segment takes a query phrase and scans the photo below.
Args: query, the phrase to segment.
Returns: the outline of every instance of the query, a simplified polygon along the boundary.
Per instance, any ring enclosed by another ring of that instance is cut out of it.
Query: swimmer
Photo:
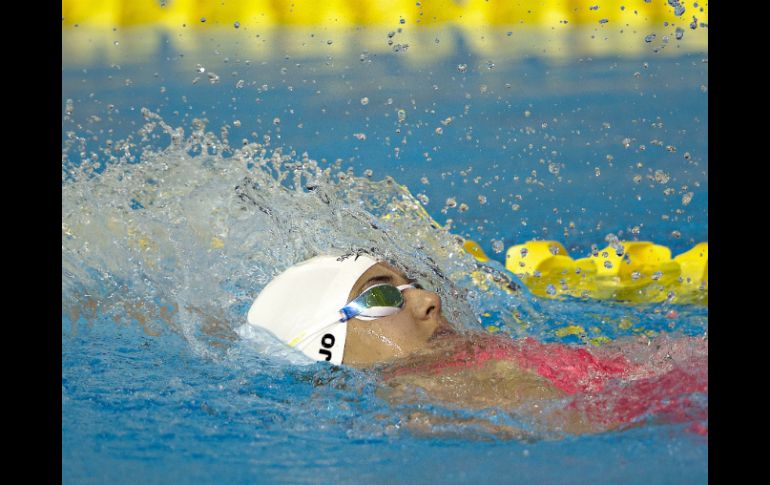
[[[592,351],[561,344],[542,344],[530,338],[517,341],[507,336],[455,330],[442,313],[441,298],[389,264],[364,254],[340,256],[321,255],[289,268],[268,284],[255,300],[248,313],[248,323],[264,329],[313,360],[377,370],[383,378],[377,394],[392,403],[417,403],[426,398],[462,409],[493,409],[535,419],[548,429],[573,434],[597,432],[636,425],[640,416],[653,413],[672,419],[707,419],[702,413],[692,416],[685,396],[694,392],[707,393],[707,345],[663,342],[668,362],[657,348],[635,360],[624,355],[621,343]],[[532,435],[518,428],[474,419],[450,420],[415,411],[405,418],[409,429],[433,435],[441,424],[473,424],[500,437],[525,438]],[[659,365],[651,367],[646,360],[659,358]]]

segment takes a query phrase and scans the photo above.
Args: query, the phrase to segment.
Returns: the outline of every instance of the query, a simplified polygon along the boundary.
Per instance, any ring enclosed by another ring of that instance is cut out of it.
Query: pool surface
[[[417,268],[427,267],[427,253],[445,273],[431,282],[446,286],[447,313],[466,328],[481,330],[494,325],[510,335],[580,345],[598,337],[708,336],[708,306],[665,303],[635,304],[587,299],[548,299],[487,289],[470,277],[476,261],[455,248],[452,234],[473,240],[491,257],[490,270],[504,273],[505,248],[533,239],[559,240],[573,256],[589,255],[593,244],[604,248],[607,235],[665,245],[676,255],[708,239],[708,48],[670,41],[662,51],[661,33],[631,54],[597,48],[596,27],[558,36],[502,28],[477,34],[439,26],[410,38],[408,26],[389,38],[387,29],[168,30],[145,27],[93,30],[83,27],[63,29],[62,112],[63,261],[62,342],[62,483],[70,483],[700,483],[707,483],[708,433],[692,432],[694,422],[667,424],[651,420],[627,431],[529,441],[504,440],[470,433],[464,438],[425,438],[402,428],[399,411],[375,396],[373,377],[363,371],[297,363],[238,330],[256,290],[311,247],[377,244]],[[332,204],[317,203],[311,181],[326,190]],[[364,210],[385,229],[366,233],[367,221]],[[558,331],[568,325],[581,326],[588,335]],[[318,174],[330,167],[328,181]]]

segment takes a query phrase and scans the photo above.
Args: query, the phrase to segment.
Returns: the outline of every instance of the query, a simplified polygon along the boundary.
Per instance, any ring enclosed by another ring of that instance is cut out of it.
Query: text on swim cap
[[[326,349],[331,349],[335,342],[335,337],[331,334],[327,333],[321,338],[321,343],[324,348],[318,350],[320,354],[326,356],[325,360],[328,361],[331,359],[332,355],[331,351]]]

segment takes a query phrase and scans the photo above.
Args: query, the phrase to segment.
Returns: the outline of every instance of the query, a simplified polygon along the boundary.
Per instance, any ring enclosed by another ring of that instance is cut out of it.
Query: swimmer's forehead
[[[371,267],[361,275],[352,288],[348,298],[349,301],[356,297],[365,289],[377,283],[388,283],[396,285],[407,284],[410,280],[404,273],[383,262],[379,262]]]

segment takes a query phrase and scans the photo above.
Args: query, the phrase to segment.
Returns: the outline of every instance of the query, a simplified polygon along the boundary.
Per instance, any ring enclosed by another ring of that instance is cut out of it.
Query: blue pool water
[[[504,252],[495,251],[496,240],[506,247],[534,238],[559,240],[576,258],[588,254],[593,243],[603,247],[607,233],[665,244],[676,254],[708,239],[708,53],[645,52],[636,57],[576,55],[564,58],[478,54],[451,31],[436,35],[443,42],[453,42],[452,53],[433,59],[410,52],[371,54],[361,48],[315,54],[276,49],[261,59],[245,52],[243,39],[202,37],[183,53],[170,34],[154,33],[159,42],[140,56],[126,47],[147,37],[147,32],[123,32],[113,52],[69,59],[64,49],[62,80],[63,149],[75,136],[77,149],[65,148],[64,171],[92,156],[106,162],[105,144],[132,137],[126,150],[111,150],[137,158],[124,165],[128,177],[139,178],[140,151],[166,149],[172,137],[157,130],[141,134],[144,107],[190,138],[196,118],[207,118],[206,130],[236,149],[243,139],[264,141],[299,160],[304,152],[326,167],[341,159],[340,168],[376,181],[390,175],[420,200],[431,217],[443,225],[452,219],[451,232],[473,239],[494,259],[504,263]],[[269,356],[245,339],[208,339],[200,336],[201,321],[190,312],[169,323],[159,316],[169,304],[203,309],[201,314],[219,316],[233,330],[253,293],[243,279],[223,277],[216,268],[242,268],[230,259],[247,256],[227,246],[227,257],[216,259],[209,246],[196,244],[189,234],[215,234],[237,225],[237,212],[216,212],[232,185],[223,168],[214,174],[192,156],[189,182],[147,176],[146,184],[174,193],[190,186],[202,187],[188,200],[201,200],[205,208],[179,210],[126,195],[127,179],[102,191],[98,178],[77,195],[64,180],[63,217],[82,224],[63,240],[68,264],[63,274],[62,351],[62,483],[364,483],[482,483],[706,483],[709,438],[687,431],[688,424],[648,424],[621,432],[524,442],[469,435],[465,438],[424,438],[400,428],[400,412],[375,396],[373,376],[357,370],[297,365]],[[554,302],[531,300],[545,318],[522,334],[575,344],[576,336],[557,337],[552,331],[568,321],[614,339],[648,332],[699,335],[709,330],[707,307],[659,304],[635,307],[607,302]],[[122,240],[111,241],[77,217],[127,213],[163,257],[137,264],[148,247],[129,231],[124,248],[145,248],[120,261]],[[105,303],[110,294],[138,306],[123,315]],[[472,308],[508,308],[510,301],[492,294]],[[132,205],[110,213],[104,202],[115,199]],[[180,154],[167,153],[151,161],[171,164]],[[206,214],[201,227],[194,226],[190,214]],[[64,46],[76,35],[63,33]],[[680,318],[664,318],[674,308]],[[237,158],[226,151],[221,162]]]

